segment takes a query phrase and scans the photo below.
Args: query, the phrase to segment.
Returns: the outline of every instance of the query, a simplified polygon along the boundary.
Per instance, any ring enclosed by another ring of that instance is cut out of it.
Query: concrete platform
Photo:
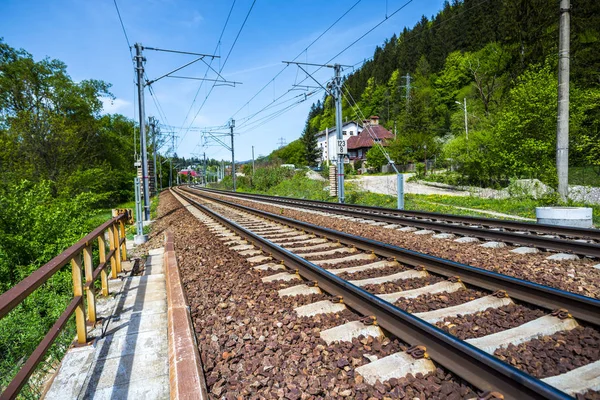
[[[98,301],[98,315],[107,319],[103,326],[89,333],[94,340],[89,346],[71,348],[66,354],[47,394],[44,399],[124,399],[128,398],[165,399],[170,398],[169,377],[166,288],[163,261],[163,248],[150,251],[141,276],[122,275],[122,279],[110,281],[110,297]]]

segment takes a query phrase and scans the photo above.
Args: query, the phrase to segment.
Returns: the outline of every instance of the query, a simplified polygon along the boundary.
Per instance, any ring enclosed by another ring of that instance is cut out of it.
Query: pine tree
[[[321,104],[317,103],[312,105],[306,122],[304,130],[300,140],[304,147],[304,154],[307,165],[314,166],[318,163],[318,159],[321,157],[321,149],[317,147],[318,142],[317,138],[318,128],[317,128],[311,124],[311,119],[315,116],[319,115],[322,111]]]

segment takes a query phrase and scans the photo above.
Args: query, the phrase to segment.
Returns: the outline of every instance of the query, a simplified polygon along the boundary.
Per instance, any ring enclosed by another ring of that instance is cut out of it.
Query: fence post
[[[122,243],[121,250],[121,257],[122,261],[128,260],[127,259],[126,241]],[[126,237],[125,224],[123,220],[120,220],[119,223],[121,238],[125,238]]]
[[[93,286],[93,266],[92,251],[91,244],[88,243],[83,250],[83,256],[85,277],[86,287],[88,319],[92,324],[96,324],[96,309],[95,294],[95,290]]]
[[[118,273],[122,272],[121,257],[120,249],[121,249],[119,230],[117,223],[115,222],[112,226],[114,233],[113,237],[115,242],[114,246],[115,250],[115,258],[116,262],[117,270]]]
[[[110,258],[111,271],[111,275],[112,279],[116,279],[117,277],[117,267],[115,253],[113,253]],[[111,225],[108,229],[109,237],[109,250],[111,251],[115,249],[114,231],[112,226]]]
[[[87,341],[87,335],[85,317],[85,313],[83,301],[83,285],[81,269],[81,254],[76,254],[71,260],[72,271],[73,287],[74,297],[81,297],[81,301],[75,310],[77,337],[79,344],[85,344]]]
[[[99,263],[106,263],[106,249],[104,236],[104,232],[98,237],[99,257]],[[100,274],[101,276],[102,296],[108,296],[109,293],[108,288],[108,279],[106,271],[106,265],[102,269]]]

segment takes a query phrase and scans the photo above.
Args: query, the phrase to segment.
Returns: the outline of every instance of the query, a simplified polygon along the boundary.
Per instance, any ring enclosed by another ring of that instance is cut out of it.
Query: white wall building
[[[321,162],[327,160],[332,161],[337,160],[336,147],[336,143],[337,139],[336,134],[336,128],[332,127],[317,133],[317,145],[320,150],[321,148]],[[357,136],[364,128],[356,121],[347,121],[342,126],[342,131],[343,139],[347,142],[350,137]]]

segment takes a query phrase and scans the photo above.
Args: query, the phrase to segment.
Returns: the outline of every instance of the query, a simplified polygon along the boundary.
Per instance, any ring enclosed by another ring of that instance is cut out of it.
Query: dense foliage
[[[343,108],[344,118],[355,119],[376,114],[387,129],[398,132],[397,138],[389,144],[390,157],[401,164],[435,158],[444,160],[461,174],[463,181],[480,184],[504,185],[513,177],[539,178],[552,185],[555,180],[555,154],[559,4],[543,0],[456,0],[444,4],[443,9],[431,19],[424,17],[411,29],[405,29],[376,48],[372,59],[346,77],[344,83],[345,88],[357,102],[362,114],[344,99]],[[582,0],[572,3],[571,22],[571,86],[570,161],[572,165],[600,165],[600,1]],[[335,125],[331,98],[327,95],[324,100],[314,105],[307,125],[320,130]],[[468,141],[465,134],[464,98],[467,104]],[[379,157],[373,152],[371,157],[376,165]]]
[[[110,98],[109,84],[95,80],[72,81],[65,64],[57,60],[45,59],[37,62],[27,51],[14,49],[0,39],[0,177],[0,293],[5,292],[93,229],[99,220],[89,218],[100,207],[107,208],[131,199],[133,190],[134,122],[120,115],[102,115],[102,98]],[[0,391],[8,383],[62,312],[72,296],[71,272],[68,266],[34,292],[14,310],[0,321]],[[61,351],[72,339],[72,325],[69,324],[50,354]],[[35,385],[26,395],[37,396]]]

